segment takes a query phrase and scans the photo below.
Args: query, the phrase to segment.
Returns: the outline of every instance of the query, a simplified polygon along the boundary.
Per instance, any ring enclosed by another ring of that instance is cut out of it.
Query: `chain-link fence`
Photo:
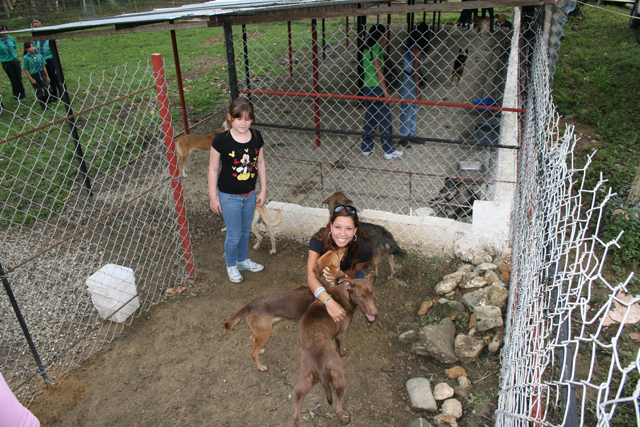
[[[519,116],[525,111],[519,106],[526,86],[519,66],[520,28],[513,28],[514,10],[494,16],[493,9],[475,14],[471,11],[416,14],[412,23],[403,15],[384,15],[368,20],[330,19],[235,27],[233,33],[239,92],[252,100],[258,113],[257,121],[270,145],[267,152],[270,171],[270,200],[316,208],[322,207],[325,199],[335,191],[345,191],[358,208],[420,218],[425,221],[423,231],[433,225],[430,234],[407,233],[399,238],[408,246],[424,249],[439,239],[444,228],[450,233],[473,220],[475,201],[501,207],[509,206],[515,184]],[[365,79],[377,47],[369,48],[370,30],[375,25],[381,26],[382,36],[377,43],[382,49],[387,92],[378,94]],[[385,104],[371,101],[373,95],[385,98]]]
[[[627,295],[630,276],[625,283],[610,283],[603,272],[607,250],[617,242],[602,242],[597,236],[604,205],[611,195],[601,190],[604,180],[594,189],[583,188],[586,169],[575,168],[572,155],[576,140],[572,128],[560,129],[551,96],[549,63],[543,37],[538,37],[531,61],[531,78],[518,177],[518,189],[512,219],[513,262],[506,337],[502,355],[502,382],[496,426],[605,426],[638,425],[640,421],[638,394],[640,353],[626,342],[631,326],[624,324],[637,322],[640,296]]]
[[[2,111],[0,151],[0,260],[3,282],[9,298],[0,298],[0,369],[14,392],[27,401],[44,387],[44,376],[53,381],[107,343],[138,315],[157,303],[166,289],[185,281],[185,223],[179,224],[180,205],[172,194],[172,182],[162,128],[171,122],[165,117],[161,118],[153,73],[149,63],[136,66],[117,68],[113,78],[90,77],[88,81],[73,83],[72,93],[64,93],[60,100],[50,99],[44,112],[37,101],[32,104],[20,102],[16,111]],[[169,160],[177,163],[175,153],[170,152]],[[20,326],[28,328],[30,336]]]

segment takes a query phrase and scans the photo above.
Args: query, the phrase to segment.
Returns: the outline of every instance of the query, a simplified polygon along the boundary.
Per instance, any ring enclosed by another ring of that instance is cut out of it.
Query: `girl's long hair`
[[[430,46],[430,41],[433,35],[429,25],[423,22],[418,24],[411,32],[407,40],[407,48],[410,49],[413,45],[418,45],[422,51],[426,53]]]
[[[327,225],[318,231],[319,239],[323,244],[323,249],[325,252],[331,250],[337,250],[338,248],[331,236],[329,234],[333,222],[339,217],[348,217],[352,219],[356,228],[356,241],[352,240],[347,246],[347,252],[349,260],[349,270],[355,270],[355,266],[359,263],[359,255],[362,243],[364,240],[369,241],[360,224],[357,212],[350,212],[346,209],[343,209],[337,212],[333,212]]]

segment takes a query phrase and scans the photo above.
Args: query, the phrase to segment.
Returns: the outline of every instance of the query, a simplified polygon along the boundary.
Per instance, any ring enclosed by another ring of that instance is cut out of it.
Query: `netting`
[[[614,284],[607,280],[603,271],[607,250],[617,242],[603,242],[597,236],[604,206],[611,194],[602,191],[603,180],[593,190],[583,187],[586,168],[576,168],[571,155],[576,142],[572,128],[560,129],[551,96],[548,58],[540,38],[531,63],[531,79],[518,178],[518,190],[512,218],[513,261],[506,337],[502,357],[502,381],[496,425],[507,426],[552,425],[577,426],[637,425],[640,421],[638,398],[639,387],[640,354],[625,342],[623,332],[630,333],[626,321],[634,322],[634,305],[640,300],[640,296],[627,295],[630,276],[624,283]]]
[[[297,204],[306,207],[323,207],[323,201],[335,191],[345,191],[359,208],[407,216],[433,218],[432,235],[413,234],[399,237],[404,244],[417,248],[432,246],[443,228],[453,230],[472,222],[474,201],[483,201],[494,204],[510,203],[516,178],[515,165],[518,146],[518,117],[525,111],[519,107],[524,88],[520,74],[518,54],[520,28],[512,24],[516,14],[510,8],[502,26],[492,22],[498,18],[478,12],[481,24],[463,20],[459,11],[435,14],[416,14],[413,23],[407,23],[404,15],[385,15],[378,18],[385,32],[379,43],[384,51],[384,66],[390,72],[387,104],[390,114],[374,117],[373,126],[363,126],[369,109],[374,109],[369,88],[363,86],[364,57],[372,52],[365,46],[374,17],[367,22],[339,19],[287,22],[233,28],[234,46],[240,94],[251,99],[257,110],[257,123],[269,144],[267,153],[270,171],[269,198],[274,201]],[[429,40],[428,47],[420,47],[405,61],[417,33]],[[364,137],[374,137],[373,152],[362,143]],[[417,80],[421,96],[417,101],[411,97]],[[394,149],[403,153],[401,157],[387,158]],[[388,137],[392,140],[391,147],[380,142]],[[418,51],[421,65],[413,66]],[[412,107],[415,111],[415,124],[411,118]]]
[[[111,77],[90,75],[87,81],[70,82],[73,115],[69,115],[64,101],[51,100],[44,112],[37,101],[32,104],[21,102],[16,110],[2,112],[0,156],[0,262],[6,275],[3,279],[11,288],[49,379],[53,381],[108,342],[136,317],[159,301],[164,290],[185,280],[185,265],[165,147],[151,63],[117,68]],[[7,382],[21,399],[27,400],[43,389],[42,372],[33,357],[8,298],[0,298],[0,367]],[[106,274],[93,277],[93,288],[87,288],[86,280],[108,264],[119,266],[107,268]]]

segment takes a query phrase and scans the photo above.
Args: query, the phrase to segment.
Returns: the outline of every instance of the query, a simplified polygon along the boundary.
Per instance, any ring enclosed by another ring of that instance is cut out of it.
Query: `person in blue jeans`
[[[217,215],[222,214],[226,226],[225,251],[225,260],[230,281],[234,283],[240,283],[244,280],[240,270],[255,272],[263,270],[264,266],[248,259],[248,247],[251,228],[256,205],[262,206],[266,199],[266,167],[264,159],[263,139],[260,132],[250,127],[255,118],[253,107],[247,99],[236,98],[231,104],[226,118],[229,130],[218,134],[213,140],[210,155],[208,182],[210,201],[210,209]],[[255,189],[258,178],[260,183],[260,193],[256,195]]]
[[[431,32],[428,24],[424,23],[419,23],[411,32],[407,40],[407,49],[403,57],[403,71],[401,81],[401,85],[398,90],[400,97],[406,100],[421,100],[421,82],[422,78],[420,70],[423,64],[423,55],[429,47]],[[416,126],[418,107],[420,105],[413,103],[401,103],[401,114],[400,116],[401,128],[400,132],[403,137],[411,137],[416,135]],[[407,139],[401,139],[400,144],[408,148],[412,146]]]
[[[379,98],[389,98],[389,94],[383,73],[384,52],[379,42],[386,30],[384,25],[378,24],[371,26],[362,54],[363,68],[364,74],[362,92],[363,96]],[[392,118],[390,109],[385,101],[371,101],[367,100],[363,130],[364,134],[375,134],[378,128],[381,135],[392,135]],[[388,160],[402,156],[402,152],[395,149],[391,136],[382,137],[383,158]],[[374,139],[370,136],[362,136],[361,149],[363,155],[368,156],[374,151]]]
[[[332,299],[314,273],[314,268],[317,260],[329,250],[347,249],[338,271],[333,276],[327,266],[323,272],[325,280],[330,281],[353,278],[358,279],[365,278],[363,268],[371,261],[372,253],[372,247],[370,241],[361,228],[356,208],[350,205],[338,205],[334,209],[327,225],[312,236],[309,243],[307,270],[307,283],[317,300],[325,304],[328,314],[337,322],[345,318],[346,313],[340,305]]]

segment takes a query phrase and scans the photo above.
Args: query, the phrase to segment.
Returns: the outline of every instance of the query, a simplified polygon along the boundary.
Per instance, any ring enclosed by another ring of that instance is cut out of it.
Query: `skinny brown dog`
[[[219,129],[212,133],[203,135],[192,134],[183,135],[175,139],[176,151],[182,160],[181,173],[183,177],[187,177],[186,170],[186,164],[191,151],[195,149],[200,151],[209,152],[213,141],[216,135],[229,129],[226,119]]]
[[[270,338],[273,323],[284,318],[299,321],[314,300],[314,296],[308,286],[301,286],[296,289],[269,292],[258,296],[233,315],[224,325],[225,329],[229,329],[236,325],[242,317],[247,316],[247,321],[252,334],[250,338],[252,345],[251,355],[259,371],[267,371],[268,367],[260,363],[259,355],[264,353],[264,347]],[[329,267],[332,274],[336,273],[340,262],[345,253],[343,248],[338,251],[329,251],[319,258],[316,264],[316,275],[323,280],[322,271],[325,267]]]
[[[256,244],[254,245],[254,249],[258,249],[262,243],[263,237],[260,233],[258,227],[261,222],[265,227],[270,237],[272,247],[269,254],[276,254],[276,243],[272,228],[277,226],[280,224],[281,216],[281,210],[276,208],[276,217],[272,220],[268,217],[267,208],[264,206],[256,206],[251,231],[255,236],[257,240]]]
[[[348,424],[350,420],[349,416],[344,416],[342,406],[346,390],[346,382],[341,358],[347,353],[344,347],[345,334],[351,322],[355,309],[359,306],[369,321],[374,321],[377,314],[374,298],[374,291],[370,275],[362,279],[350,279],[340,281],[338,285],[326,290],[343,307],[347,314],[344,319],[336,323],[327,312],[323,304],[317,301],[311,304],[309,308],[300,321],[298,329],[302,349],[300,370],[295,390],[295,398],[296,402],[293,420],[293,426],[298,427],[299,423],[302,404],[307,393],[317,382],[321,382],[326,394],[328,402],[331,406],[333,400],[330,386],[332,382],[336,395],[336,415],[340,424]]]
[[[360,221],[360,226],[370,241],[372,248],[372,257],[371,262],[374,272],[374,282],[377,278],[379,264],[386,259],[389,264],[391,272],[387,279],[389,280],[393,279],[396,269],[394,259],[394,254],[402,257],[406,256],[406,251],[400,248],[393,236],[387,229],[379,225]],[[328,205],[330,216],[337,205],[353,205],[352,201],[346,197],[344,193],[340,192],[336,192],[323,202]]]

